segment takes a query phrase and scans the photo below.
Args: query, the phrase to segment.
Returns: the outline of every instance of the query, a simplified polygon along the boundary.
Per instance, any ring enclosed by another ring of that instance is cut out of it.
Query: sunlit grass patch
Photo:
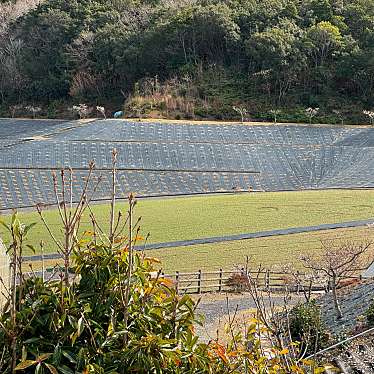
[[[160,199],[139,200],[136,209],[136,215],[142,217],[141,228],[142,236],[150,233],[149,242],[153,243],[237,234],[284,228],[296,227],[372,218],[374,207],[374,190],[329,190],[327,191],[310,191],[232,194]],[[313,244],[306,242],[305,238],[317,238],[321,233],[313,233],[271,238],[228,242],[154,251],[164,262],[165,269],[176,270],[192,270],[208,268],[213,269],[221,267],[228,268],[243,261],[246,255],[252,256],[255,263],[272,264],[294,260],[304,251],[317,246],[319,240],[314,240]],[[20,212],[20,219],[25,222],[39,222],[30,233],[28,242],[39,248],[40,239],[44,241],[44,249],[46,253],[56,252],[56,248],[36,212]],[[54,210],[46,210],[44,215],[54,235],[61,239],[62,235],[58,212]],[[91,207],[104,231],[108,230],[109,214],[109,205],[102,204]],[[87,213],[81,225],[81,231],[91,228]],[[121,200],[116,208],[126,210],[127,204]],[[10,239],[0,227],[0,234],[5,242]],[[32,255],[31,251],[26,250],[26,255]]]

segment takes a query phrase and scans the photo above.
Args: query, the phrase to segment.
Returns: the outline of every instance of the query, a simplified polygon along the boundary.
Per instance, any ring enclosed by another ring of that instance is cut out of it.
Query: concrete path
[[[240,234],[227,236],[212,237],[196,239],[159,243],[147,244],[146,247],[137,245],[136,250],[150,250],[168,248],[184,247],[197,245],[218,243],[231,241],[252,239],[276,236],[302,233],[345,228],[360,227],[374,224],[374,218],[371,219],[345,222],[330,224],[323,224],[319,225],[282,229]],[[30,256],[24,257],[24,261],[42,261],[42,255],[37,255],[35,256]],[[48,254],[44,255],[44,260],[61,258],[59,254],[55,253],[53,254]]]

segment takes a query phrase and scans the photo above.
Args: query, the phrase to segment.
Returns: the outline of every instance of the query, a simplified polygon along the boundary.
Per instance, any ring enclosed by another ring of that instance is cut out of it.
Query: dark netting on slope
[[[95,176],[103,175],[103,181],[96,195],[96,199],[107,199],[110,195],[109,170],[111,166],[111,152],[114,147],[118,150],[119,185],[118,190],[121,195],[135,190],[139,195],[149,196],[202,193],[252,189],[269,191],[330,188],[374,187],[374,135],[374,129],[324,126],[200,125],[126,122],[117,120],[82,122],[0,120],[0,133],[3,137],[0,141],[0,209],[33,205],[38,202],[49,203],[54,202],[51,172],[65,166],[75,168],[74,198],[77,199],[82,188],[88,162],[94,159],[97,169]]]
[[[23,119],[25,120],[13,119],[0,119],[0,141],[11,140],[15,139],[20,140],[26,138],[42,136],[49,134],[49,133],[57,131],[67,127],[71,127],[74,122],[69,122],[62,120],[31,120]]]
[[[257,144],[282,144],[294,145],[299,144],[319,145],[330,144],[338,141],[351,133],[359,133],[360,130],[341,127],[311,126],[297,126],[291,125],[287,126],[259,125],[254,126],[242,125],[202,125],[126,122],[119,120],[109,120],[105,121],[97,121],[89,125],[90,130],[88,134],[84,126],[71,130],[68,135],[63,133],[56,136],[55,139],[64,140],[91,140],[112,141],[114,133],[116,141],[169,142],[218,143],[236,143],[240,144],[244,143]]]
[[[117,196],[125,198],[130,192],[136,191],[138,196],[160,196],[223,192],[236,190],[247,191],[251,189],[261,189],[262,186],[257,175],[234,173],[174,172],[128,171],[119,171],[117,179]],[[52,170],[0,170],[0,209],[8,209],[12,207],[28,207],[39,203],[50,204],[56,201],[53,189]],[[100,177],[101,181],[94,195],[96,200],[106,200],[110,198],[111,184],[111,171],[94,171],[93,184]],[[86,179],[87,171],[73,170],[73,200],[78,201]]]

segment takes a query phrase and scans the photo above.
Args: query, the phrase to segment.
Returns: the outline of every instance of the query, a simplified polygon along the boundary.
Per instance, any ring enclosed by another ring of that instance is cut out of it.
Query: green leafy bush
[[[372,301],[369,306],[365,313],[367,324],[368,326],[373,327],[374,325],[374,301]]]
[[[320,310],[315,301],[310,301],[312,302],[297,305],[290,311],[289,321],[291,337],[294,341],[301,343],[301,352],[312,353],[317,349],[318,350],[326,347],[330,339],[328,332],[320,316]]]
[[[76,253],[74,270],[78,279],[69,286],[59,281],[44,284],[40,278],[30,278],[23,284],[18,293],[20,307],[17,314],[18,327],[17,346],[18,357],[23,357],[17,369],[43,368],[54,372],[53,367],[60,372],[69,373],[86,371],[100,373],[123,372],[121,368],[130,367],[136,372],[174,372],[173,368],[177,366],[184,372],[193,372],[200,362],[206,360],[204,345],[198,345],[193,333],[194,313],[195,305],[188,296],[178,297],[168,279],[151,277],[153,259],[141,258],[138,254],[134,258],[134,267],[131,277],[127,280],[128,268],[128,253],[126,249],[112,251],[107,247],[98,245]],[[11,323],[9,310],[6,309],[0,319],[5,328]],[[0,335],[0,346],[6,347],[11,346],[7,336],[3,330]],[[4,363],[1,372],[8,372],[6,368],[11,352],[6,350]],[[126,284],[129,280],[131,284],[128,304],[125,300]]]

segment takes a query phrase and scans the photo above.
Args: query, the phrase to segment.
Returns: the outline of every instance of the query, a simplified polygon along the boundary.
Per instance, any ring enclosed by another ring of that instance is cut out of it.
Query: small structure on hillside
[[[123,117],[123,111],[118,111],[114,113],[113,116],[114,118],[118,118]]]

